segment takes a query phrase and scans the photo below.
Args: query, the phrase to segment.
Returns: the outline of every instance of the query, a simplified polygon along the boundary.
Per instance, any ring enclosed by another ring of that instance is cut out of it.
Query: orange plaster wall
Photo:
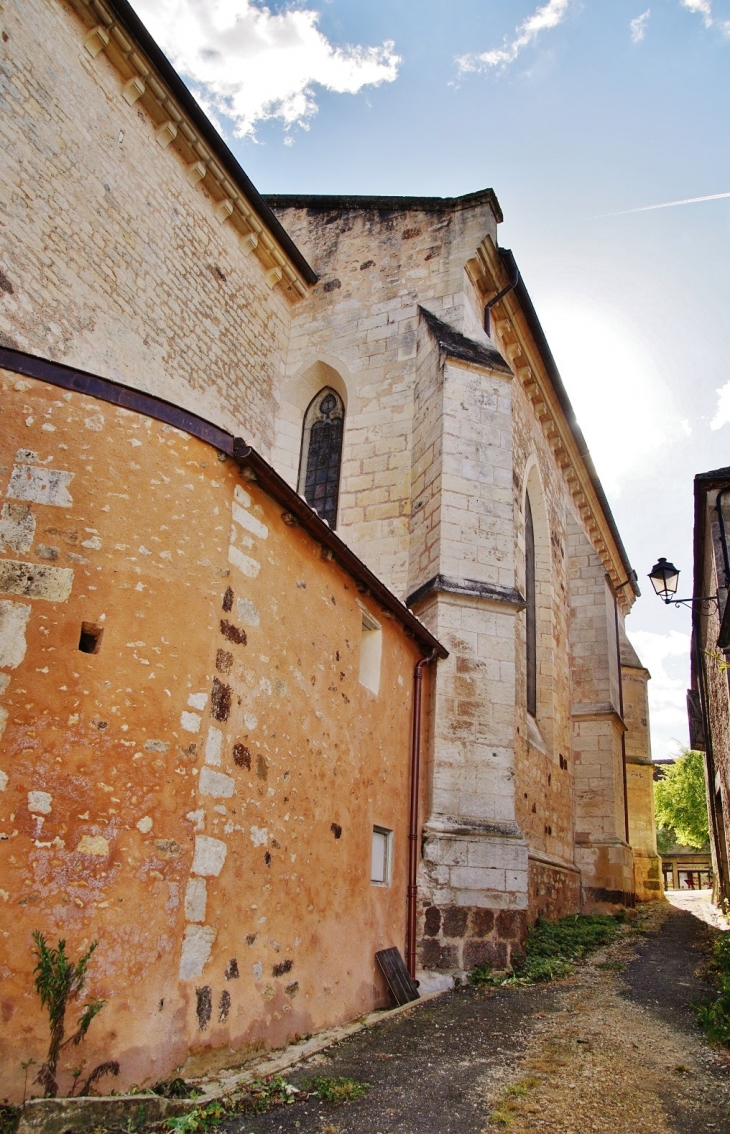
[[[32,985],[32,929],[40,929],[54,945],[62,936],[74,957],[93,939],[100,941],[89,971],[88,993],[109,1000],[81,1048],[64,1058],[64,1068],[118,1058],[123,1071],[114,1088],[153,1082],[184,1066],[187,1073],[240,1061],[256,1046],[275,1046],[363,1013],[386,1000],[373,953],[405,939],[409,749],[412,679],[418,648],[301,529],[283,524],[280,507],[206,444],[143,416],[0,371],[0,503],[27,506],[35,524],[31,547],[19,553],[5,541],[0,555],[3,613],[29,606],[22,661],[16,636],[0,635],[9,681],[0,699],[8,719],[0,746],[0,906],[4,915],[0,938],[0,1095],[16,1100],[22,1091],[21,1061],[44,1058],[48,1023]],[[15,500],[6,494],[18,464],[32,470],[65,470],[68,505]],[[380,692],[376,696],[358,682],[362,603],[381,624],[383,639]],[[184,904],[193,862],[200,835],[226,846],[221,872],[207,875],[204,917]],[[370,885],[370,842],[373,822],[395,830],[392,887]],[[199,975],[178,979],[185,926],[213,941]],[[78,650],[82,622],[104,627],[100,650],[92,655]],[[209,728],[220,730],[220,764],[204,764]],[[199,990],[210,988],[211,1019],[198,1022]],[[57,570],[74,572],[68,599],[57,599],[70,578]]]

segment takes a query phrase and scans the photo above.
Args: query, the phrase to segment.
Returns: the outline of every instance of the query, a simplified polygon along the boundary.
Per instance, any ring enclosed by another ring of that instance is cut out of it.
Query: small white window
[[[382,647],[382,631],[380,626],[368,612],[361,607],[362,616],[359,679],[360,683],[377,695],[379,691]]]
[[[393,831],[377,826],[373,828],[372,841],[371,872],[371,883],[388,887],[391,883],[392,863],[392,845]]]

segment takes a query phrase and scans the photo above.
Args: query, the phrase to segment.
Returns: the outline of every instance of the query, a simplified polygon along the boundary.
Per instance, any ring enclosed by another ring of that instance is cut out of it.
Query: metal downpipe
[[[437,651],[433,650],[429,655],[421,659],[415,666],[412,739],[411,744],[411,774],[410,797],[408,881],[407,894],[407,935],[406,964],[411,978],[415,980],[416,964],[417,895],[418,844],[418,820],[420,777],[420,749],[422,686],[423,669],[437,658]]]

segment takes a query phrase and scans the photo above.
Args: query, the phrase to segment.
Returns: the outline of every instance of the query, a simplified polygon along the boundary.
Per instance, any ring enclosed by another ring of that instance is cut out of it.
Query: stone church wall
[[[422,493],[422,481],[434,452],[427,445],[413,466],[414,410],[419,326],[418,303],[460,325],[475,325],[463,265],[486,230],[496,235],[494,208],[489,194],[476,194],[477,203],[454,211],[399,207],[396,202],[362,208],[354,199],[352,210],[337,203],[314,211],[288,197],[266,198],[320,277],[309,299],[294,312],[285,380],[281,389],[277,446],[271,461],[291,484],[296,485],[303,415],[310,400],[324,384],[332,384],[345,395],[346,415],[338,525],[340,533],[379,577],[402,597],[415,587],[410,546],[411,513],[420,507],[437,508],[436,494]]]
[[[374,960],[375,950],[396,945],[404,952],[413,668],[421,649],[301,528],[286,526],[280,506],[209,445],[171,426],[96,399],[0,371],[3,428],[0,459],[0,898],[8,931],[0,935],[3,1023],[0,1039],[0,1096],[19,1101],[23,1083],[22,1061],[41,1062],[48,1044],[47,1018],[33,989],[33,929],[41,930],[53,946],[63,937],[73,958],[96,939],[87,992],[108,999],[79,1052],[89,1067],[111,1058],[121,1061],[121,1078],[100,1085],[118,1089],[244,1061],[254,1053],[361,1015],[389,1000]],[[378,694],[359,680],[363,609],[382,629],[382,661]],[[372,825],[393,831],[392,885],[370,884]],[[67,1093],[76,1055],[65,1060],[60,1093]]]
[[[162,149],[154,124],[140,100],[130,106],[124,95],[124,80],[102,51],[93,58],[83,45],[87,29],[69,7],[54,0],[25,0],[5,5],[1,19],[8,38],[0,81],[0,149],[3,155],[0,196],[3,219],[3,251],[0,282],[0,342],[43,357],[68,363],[170,400],[243,435],[268,455],[271,449],[276,387],[288,333],[290,304],[280,287],[269,287],[263,265],[246,251],[230,220],[222,223],[205,182],[190,185],[187,166],[173,144]]]
[[[526,706],[526,652],[524,615],[516,619],[517,659],[515,763],[516,771],[515,794],[517,819],[530,847],[528,911],[531,921],[538,915],[561,916],[581,908],[580,879],[574,863],[574,776],[571,707],[570,609],[567,601],[569,554],[566,519],[571,509],[570,495],[540,425],[520,384],[514,383],[514,512],[517,524],[517,586],[523,594],[525,586],[524,533],[525,495],[530,493],[536,548],[537,662],[537,717],[529,721]]]
[[[622,657],[635,664],[622,664],[624,716],[627,729],[625,740],[626,749],[629,829],[634,861],[634,890],[637,900],[655,900],[661,896],[663,889],[661,862],[657,851],[653,788],[653,767],[651,755],[647,682],[649,675],[630,646],[628,650],[622,645]]]

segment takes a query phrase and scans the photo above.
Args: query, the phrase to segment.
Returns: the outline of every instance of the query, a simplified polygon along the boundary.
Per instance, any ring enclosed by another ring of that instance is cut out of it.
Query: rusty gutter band
[[[398,620],[420,645],[441,658],[448,658],[448,652],[426,628],[362,562],[316,513],[261,456],[244,441],[199,416],[152,395],[65,365],[48,361],[10,348],[0,347],[0,368],[137,412],[170,425],[203,441],[251,470],[266,492],[285,508],[316,541],[332,552],[332,556],[381,606]]]
[[[417,874],[419,855],[418,838],[419,834],[418,821],[420,778],[420,758],[422,670],[437,658],[438,654],[435,648],[427,657],[423,657],[414,667],[414,692],[411,749],[410,803],[409,822],[409,852],[407,898],[407,930],[406,965],[411,978],[415,980],[416,966],[417,906],[418,889]]]
[[[425,645],[443,660],[449,656],[447,651],[391,592],[359,559],[306,502],[261,456],[241,439],[235,438],[233,456],[237,462],[250,468],[267,493],[287,508],[288,512],[320,543],[332,552],[338,563],[364,586],[365,590],[387,610],[395,615],[421,644]]]

